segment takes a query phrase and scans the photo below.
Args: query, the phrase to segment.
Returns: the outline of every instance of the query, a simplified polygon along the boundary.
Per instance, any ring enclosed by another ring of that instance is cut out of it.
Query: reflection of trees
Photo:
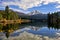
[[[0,32],[2,32],[3,25],[0,24]]]
[[[0,30],[2,30],[2,32],[4,32],[6,36],[8,38],[10,33],[13,32],[13,31],[18,29],[18,26],[19,24],[7,24],[6,26],[2,26],[2,25],[0,25]],[[1,32],[1,31],[0,31]]]
[[[49,28],[60,29],[60,26],[57,24],[50,24],[52,25],[48,24],[48,28],[51,29]]]
[[[22,24],[22,26],[31,26],[38,27],[42,27],[47,25],[47,22],[31,22],[33,23]]]
[[[50,13],[52,14],[48,13],[48,28],[52,27],[51,28],[59,29],[60,27],[60,15],[59,17],[60,12],[53,12],[55,13]]]
[[[33,23],[22,24],[21,23],[20,28],[25,28],[26,27],[36,31],[41,28],[45,26],[47,26],[47,22],[31,22]]]

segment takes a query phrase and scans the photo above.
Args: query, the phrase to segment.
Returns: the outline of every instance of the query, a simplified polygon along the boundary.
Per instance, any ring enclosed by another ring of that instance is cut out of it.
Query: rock
[[[44,35],[43,40],[49,40],[49,39],[46,35],[45,37]]]
[[[42,38],[39,38],[39,40],[42,40]]]
[[[6,37],[2,39],[5,40],[60,40],[60,37],[56,38],[50,38],[47,36],[37,35],[31,34],[33,33],[29,33],[25,31],[22,33],[21,32],[19,36],[11,37],[11,36],[7,39]]]
[[[24,32],[19,35],[22,36],[27,37],[25,36],[33,38],[34,36],[34,34],[26,32],[25,30]]]
[[[49,40],[53,40],[55,39],[49,38]]]
[[[60,40],[60,37],[57,39]]]

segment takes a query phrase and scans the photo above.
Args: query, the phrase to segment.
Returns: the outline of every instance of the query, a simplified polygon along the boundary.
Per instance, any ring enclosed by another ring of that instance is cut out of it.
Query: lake
[[[58,39],[60,39],[60,26],[51,26],[51,25],[48,25],[48,23],[47,22],[33,22],[33,23],[23,23],[23,24],[9,24],[5,26],[0,25],[0,29],[4,31],[0,32],[0,40],[12,40],[12,39],[17,40],[16,38],[20,38],[20,36],[27,35],[27,34],[31,36],[33,35],[38,35],[39,36],[40,35],[41,37],[52,38],[52,39],[54,38],[54,39],[56,38],[56,39],[58,38]],[[1,27],[4,27],[4,28],[1,28]],[[31,39],[31,38],[30,38]],[[33,39],[33,38],[32,39]],[[18,40],[19,40],[19,39]]]

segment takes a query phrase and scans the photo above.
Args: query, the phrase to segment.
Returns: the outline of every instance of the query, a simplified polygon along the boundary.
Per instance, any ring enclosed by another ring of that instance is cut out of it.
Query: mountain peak
[[[33,11],[29,13],[28,14],[28,15],[32,15],[41,14],[40,11],[36,10]]]

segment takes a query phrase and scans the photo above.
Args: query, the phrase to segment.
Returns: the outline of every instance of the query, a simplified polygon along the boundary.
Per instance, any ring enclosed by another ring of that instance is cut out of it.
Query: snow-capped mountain
[[[47,14],[43,14],[39,11],[37,10],[35,10],[27,14],[19,12],[15,12],[19,15],[19,17],[23,18],[34,19],[32,20],[36,19],[38,20],[41,19],[47,19]]]
[[[41,14],[40,11],[36,10],[33,11],[29,13],[28,14],[28,15],[32,15]]]
[[[32,19],[47,19],[47,14],[43,14],[39,11],[37,10],[35,10],[27,14],[31,16],[29,17]]]

